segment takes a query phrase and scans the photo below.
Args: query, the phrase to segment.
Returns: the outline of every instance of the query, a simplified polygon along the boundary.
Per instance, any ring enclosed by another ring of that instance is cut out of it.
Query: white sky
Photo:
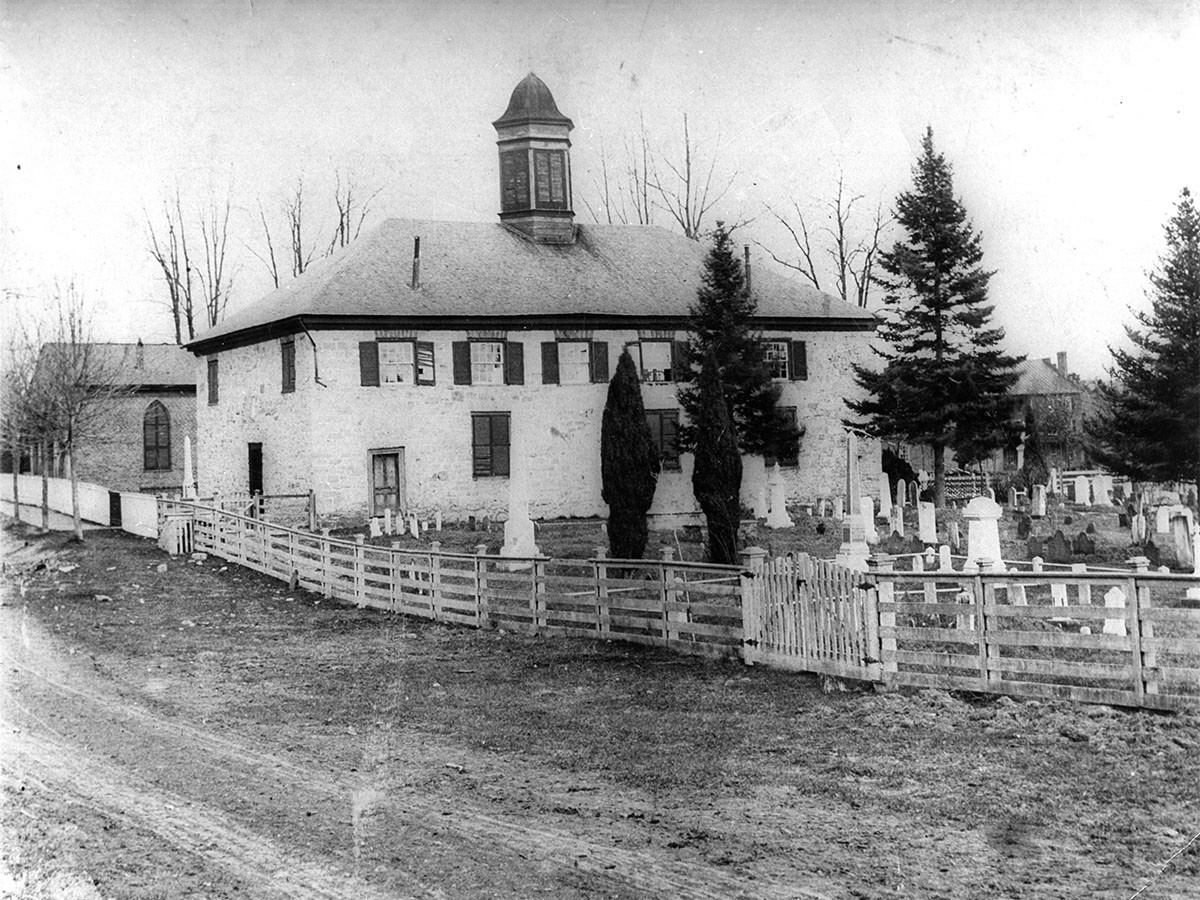
[[[1200,2],[755,2],[399,2],[158,2],[48,3],[11,1],[0,6],[0,276],[8,304],[39,304],[55,280],[77,279],[97,306],[96,337],[109,340],[170,340],[172,328],[145,239],[144,208],[153,213],[176,184],[187,203],[233,189],[237,274],[233,305],[250,302],[269,288],[265,270],[246,247],[260,248],[256,203],[272,209],[301,172],[312,189],[309,206],[325,206],[334,167],[355,172],[361,184],[383,187],[367,226],[389,215],[493,221],[498,205],[494,121],[525,72],[536,71],[577,126],[572,136],[577,217],[584,222],[602,142],[613,159],[642,116],[656,145],[676,147],[684,112],[704,150],[718,149],[718,173],[738,178],[719,211],[724,217],[759,216],[740,236],[787,254],[791,241],[762,208],[790,208],[793,198],[815,223],[840,169],[866,209],[908,187],[919,138],[927,123],[955,170],[956,188],[984,239],[986,267],[997,270],[990,293],[1012,351],[1043,357],[1067,349],[1073,371],[1099,376],[1132,306],[1144,306],[1145,273],[1162,251],[1162,228],[1183,185],[1200,190]]]

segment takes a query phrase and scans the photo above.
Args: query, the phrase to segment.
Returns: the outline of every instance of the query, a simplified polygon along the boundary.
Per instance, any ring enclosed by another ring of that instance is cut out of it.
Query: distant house
[[[196,377],[194,359],[182,348],[173,344],[147,344],[93,343],[92,352],[98,371],[115,373],[114,385],[122,389],[119,396],[101,401],[89,431],[75,444],[75,464],[79,478],[117,491],[154,493],[181,490],[184,474],[184,437],[196,443]],[[66,474],[61,452],[46,464],[54,475]],[[42,464],[35,453],[29,471],[41,475]]]
[[[1064,470],[1083,468],[1090,465],[1082,439],[1084,418],[1094,410],[1094,392],[1077,377],[1069,373],[1067,352],[1059,351],[1056,359],[1027,359],[1019,366],[1019,377],[1011,392],[1018,400],[1018,415],[1023,422],[1027,411],[1032,411],[1042,454],[1047,466]],[[1021,447],[1013,446],[1005,449],[994,461],[1002,469],[1016,469],[1022,461]]]
[[[599,459],[600,425],[609,380],[622,349],[629,349],[642,374],[644,404],[665,464],[651,514],[692,513],[691,455],[678,453],[674,440],[681,414],[676,396],[679,350],[709,247],[657,227],[584,225],[574,220],[568,119],[558,109],[546,85],[532,73],[518,85],[496,127],[499,150],[499,223],[387,220],[342,252],[225,320],[187,345],[198,361],[201,491],[315,492],[321,515],[381,514],[384,509],[441,510],[449,516],[502,515],[508,504],[509,474],[519,465],[529,471],[531,513],[538,518],[603,514]],[[830,496],[844,491],[843,397],[855,390],[850,366],[867,359],[875,319],[862,309],[756,266],[751,277],[773,373],[783,387],[783,404],[807,432],[795,452],[780,460],[792,497]],[[863,479],[880,470],[878,444],[867,443]]]

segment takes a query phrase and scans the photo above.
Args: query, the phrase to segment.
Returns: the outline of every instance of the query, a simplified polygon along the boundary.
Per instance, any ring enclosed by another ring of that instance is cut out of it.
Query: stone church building
[[[690,490],[691,456],[674,450],[674,435],[681,414],[676,395],[676,358],[710,247],[657,227],[582,224],[574,219],[569,135],[574,123],[559,111],[547,86],[532,73],[514,89],[508,107],[497,121],[500,221],[480,223],[391,219],[284,287],[234,314],[187,346],[197,359],[200,493],[261,490],[269,494],[315,490],[320,515],[363,516],[390,508],[426,514],[438,508],[450,519],[506,513],[510,473],[525,466],[534,518],[603,515],[599,455],[601,421],[609,380],[623,348],[629,348],[642,373],[644,406],[665,462],[651,516],[689,515],[697,509]],[[780,461],[792,499],[844,493],[845,447],[843,398],[855,390],[849,364],[867,359],[875,322],[870,313],[761,267],[753,267],[752,282],[775,376],[783,386],[782,403],[807,431],[794,455]],[[860,469],[867,486],[879,470],[879,444],[869,441]],[[762,459],[746,459],[747,492],[762,478]]]

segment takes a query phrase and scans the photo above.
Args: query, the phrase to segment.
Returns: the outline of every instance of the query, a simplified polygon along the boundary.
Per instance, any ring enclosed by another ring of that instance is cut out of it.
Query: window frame
[[[468,344],[470,356],[470,370],[471,384],[479,386],[499,386],[507,383],[507,366],[506,340],[470,340]],[[491,361],[485,361],[481,362],[476,360],[476,350],[486,347],[498,347],[498,359]],[[481,380],[478,376],[483,371],[494,373],[499,377],[494,380]],[[484,366],[488,367],[486,369],[478,368]]]
[[[660,463],[663,471],[682,471],[681,453],[677,445],[679,422],[679,408],[662,408],[660,409],[646,409],[645,412],[652,439],[659,454]],[[662,424],[669,419],[673,424],[675,438],[671,443],[671,447],[667,447],[666,432]]]
[[[415,339],[385,338],[379,338],[376,342],[377,363],[379,386],[415,386],[417,382],[417,348]],[[384,349],[385,345],[392,347],[403,345],[408,345],[409,361],[401,362],[393,367],[398,372],[407,370],[410,380],[406,381],[400,380],[390,381],[385,378],[385,372]]]
[[[471,413],[472,478],[508,477],[511,473],[511,411],[479,411]],[[480,432],[479,423],[487,421],[487,438],[484,443],[479,440]],[[497,440],[496,422],[504,422],[503,440]],[[503,453],[496,452],[503,447]]]
[[[785,339],[766,338],[764,342],[764,360],[772,380],[783,381],[792,380],[793,369],[792,364],[792,341]],[[777,357],[773,360],[770,355],[771,346],[782,347],[782,356]]]
[[[171,431],[170,414],[165,405],[159,400],[153,400],[147,407],[143,415],[143,472],[168,472],[172,470],[171,447]],[[152,413],[161,413],[161,419],[156,415],[153,424],[154,430],[153,434],[154,440],[152,445],[147,439],[147,427],[152,424],[150,418]],[[147,465],[152,451],[154,455],[154,465]],[[165,465],[162,463],[165,452]],[[162,439],[165,431],[165,441]]]

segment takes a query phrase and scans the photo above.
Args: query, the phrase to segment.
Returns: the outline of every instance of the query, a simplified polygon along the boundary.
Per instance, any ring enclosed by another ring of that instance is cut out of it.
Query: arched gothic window
[[[167,471],[171,469],[170,425],[169,416],[165,407],[160,401],[154,401],[148,407],[144,415],[143,425],[144,449],[144,470],[149,471]]]

